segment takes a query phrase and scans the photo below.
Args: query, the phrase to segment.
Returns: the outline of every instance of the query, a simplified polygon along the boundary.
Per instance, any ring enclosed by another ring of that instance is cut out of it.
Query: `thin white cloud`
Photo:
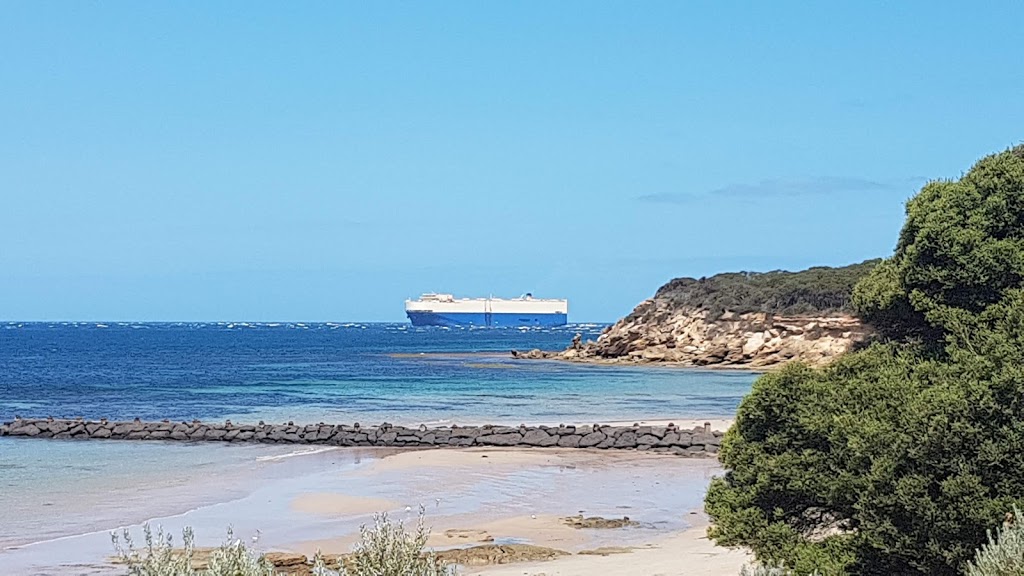
[[[702,193],[659,193],[643,195],[637,198],[640,202],[674,204],[688,203],[697,200],[712,198],[771,198],[827,195],[843,193],[866,192],[906,189],[909,181],[891,182],[883,182],[860,178],[838,177],[815,177],[794,179],[768,179],[752,184],[742,183],[732,184]]]

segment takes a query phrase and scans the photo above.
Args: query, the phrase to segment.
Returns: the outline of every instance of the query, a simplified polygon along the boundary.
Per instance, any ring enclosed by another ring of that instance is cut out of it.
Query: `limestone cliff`
[[[782,316],[761,312],[739,314],[727,312],[712,320],[708,311],[689,308],[675,310],[655,300],[647,300],[638,306],[634,313],[605,330],[595,342],[585,344],[578,350],[571,348],[555,355],[566,360],[593,360],[639,362],[671,362],[694,366],[728,366],[760,368],[797,360],[820,366],[827,363],[870,335],[871,329],[849,314],[797,316]]]
[[[871,261],[841,268],[814,268],[801,272],[733,273],[702,279],[683,278],[674,280],[663,286],[653,298],[643,302],[630,314],[605,330],[595,342],[587,342],[560,352],[547,353],[536,351],[514,354],[519,357],[605,362],[660,362],[694,366],[712,366],[746,368],[764,368],[798,360],[814,365],[824,365],[872,335],[872,329],[852,314],[850,300],[854,285],[876,262]]]

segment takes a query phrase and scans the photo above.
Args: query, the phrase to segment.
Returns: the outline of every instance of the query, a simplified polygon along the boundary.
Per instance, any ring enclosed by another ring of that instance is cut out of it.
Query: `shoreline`
[[[282,459],[249,458],[245,467],[224,475],[204,476],[205,490],[224,495],[211,504],[163,515],[145,513],[154,503],[146,504],[140,515],[176,536],[184,526],[193,526],[199,547],[215,546],[223,539],[225,526],[234,525],[236,534],[244,540],[262,530],[259,550],[311,555],[319,549],[326,554],[349,552],[357,537],[359,525],[372,523],[373,513],[384,512],[412,527],[418,506],[424,506],[433,535],[429,545],[443,550],[485,544],[525,544],[546,546],[572,554],[537,566],[538,573],[553,574],[547,570],[620,562],[614,558],[633,557],[642,565],[659,561],[663,554],[683,552],[697,562],[709,549],[678,548],[677,539],[700,540],[703,518],[698,512],[709,480],[722,472],[718,463],[709,459],[669,458],[641,451],[539,450],[510,447],[473,447],[458,449],[402,451],[371,449],[360,460],[352,450],[309,451]],[[108,530],[125,523],[115,520],[110,527],[0,550],[0,560],[13,575],[42,573],[54,566],[99,566],[110,555]],[[562,520],[576,516],[635,519],[639,526],[610,529],[577,529]],[[516,563],[505,566],[468,566],[463,574],[484,574],[509,569],[531,570],[532,563]],[[228,492],[230,476],[246,478],[247,494],[241,497]],[[592,557],[578,552],[630,548],[627,554]],[[65,521],[64,512],[55,508],[49,515],[37,517],[36,522]],[[140,524],[128,524],[137,537]],[[101,566],[89,574],[107,574]],[[647,576],[653,572],[638,571],[635,576]],[[267,454],[280,451],[266,445]],[[604,573],[631,574],[615,569]]]
[[[763,374],[775,369],[780,368],[782,364],[756,367],[749,364],[734,364],[718,363],[702,365],[677,361],[635,359],[628,357],[567,357],[563,355],[570,350],[545,350],[535,349],[526,351],[516,350],[509,352],[488,351],[474,352],[430,352],[408,353],[388,353],[384,355],[390,358],[408,360],[438,360],[445,359],[458,360],[487,359],[502,360],[507,363],[496,364],[492,367],[511,368],[524,360],[534,363],[546,362],[592,366],[634,368],[658,368],[662,367],[677,370],[727,372],[731,371],[744,373]]]
[[[602,505],[594,505],[578,510],[550,510],[551,503],[536,510],[511,509],[439,516],[428,503],[426,525],[432,530],[427,546],[437,552],[464,550],[459,556],[476,560],[460,567],[463,576],[588,576],[592,574],[614,574],[624,576],[677,575],[735,576],[752,558],[745,550],[715,546],[705,535],[709,522],[701,507],[705,487],[702,481],[694,506],[683,507],[684,512],[666,512],[676,527],[657,529],[661,524],[637,498],[646,491],[632,485],[638,469],[664,475],[665,480],[679,479],[679,490],[687,493],[685,476],[661,469],[663,461],[643,453],[618,453],[615,462],[591,459],[577,451],[546,453],[518,449],[500,450],[473,449],[402,453],[376,461],[356,475],[373,477],[383,474],[425,474],[433,470],[449,477],[478,474],[486,469],[488,475],[501,476],[539,470],[555,466],[583,470],[590,478],[610,469],[630,470],[620,477],[630,485],[616,488],[621,493]],[[308,540],[285,547],[284,551],[312,558],[317,551],[329,557],[349,551],[356,542],[355,534],[342,537]],[[640,526],[605,529],[577,529],[564,521],[574,512],[598,518],[628,518],[640,521]],[[681,470],[708,470],[707,480],[721,470],[704,460],[680,461]],[[399,510],[391,517],[412,524],[415,514]],[[497,551],[494,546],[540,547],[534,550]],[[592,488],[600,493],[602,481],[592,478]],[[334,495],[314,495],[330,505]],[[358,511],[360,503],[352,502]]]
[[[710,523],[702,510],[693,510],[688,513],[698,520],[690,528],[669,534],[641,546],[608,547],[561,557],[548,561],[495,565],[464,569],[463,576],[590,576],[594,574],[614,574],[618,576],[647,576],[654,574],[661,576],[737,576],[743,566],[753,562],[753,556],[748,550],[717,546],[707,538],[706,531]]]
[[[657,360],[635,359],[631,357],[567,357],[563,355],[570,350],[556,351],[532,350],[530,351],[513,351],[513,355],[509,359],[513,361],[548,362],[593,366],[617,367],[630,368],[663,368],[675,370],[686,370],[716,372],[738,372],[750,374],[763,374],[782,367],[783,363],[766,366],[753,366],[749,364],[718,363],[699,365],[688,362]]]

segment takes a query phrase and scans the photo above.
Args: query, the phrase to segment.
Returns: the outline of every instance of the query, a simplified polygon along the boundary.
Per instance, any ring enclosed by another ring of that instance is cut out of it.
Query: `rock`
[[[614,447],[619,448],[631,448],[637,446],[636,440],[637,440],[635,432],[624,432],[615,439]]]
[[[692,446],[692,439],[693,437],[690,433],[680,432],[678,436],[678,440],[674,441],[672,446],[687,447]]]
[[[495,565],[553,560],[559,557],[568,556],[568,552],[560,550],[525,544],[509,544],[507,545],[484,545],[440,551],[435,553],[436,557],[443,562],[468,566],[476,566]]]
[[[570,517],[562,518],[562,522],[571,527],[578,529],[616,529],[626,527],[638,526],[639,524],[635,521],[630,520],[628,516],[620,519],[608,519],[601,517],[585,517],[579,515]]]
[[[523,442],[523,436],[517,433],[506,433],[504,434],[495,434],[484,436],[480,436],[476,438],[476,444],[500,446],[513,446]]]
[[[652,446],[658,443],[659,439],[655,436],[651,434],[647,434],[639,437],[636,440],[637,445],[644,446]]]
[[[592,432],[582,437],[577,445],[582,448],[583,448],[596,446],[607,438],[602,432]]]
[[[531,446],[551,446],[556,444],[560,441],[558,437],[553,437],[543,430],[537,429],[533,429],[525,433],[522,438],[522,443]]]
[[[557,445],[561,447],[567,447],[574,448],[578,447],[581,440],[581,436],[577,435],[567,435],[561,436],[558,440]]]
[[[288,568],[298,566],[304,566],[308,564],[308,560],[306,556],[301,554],[288,553],[284,552],[269,552],[265,554],[266,560],[272,564],[276,568]]]
[[[22,436],[33,437],[37,436],[42,432],[37,425],[33,424],[27,424],[11,430],[11,435],[18,436]]]

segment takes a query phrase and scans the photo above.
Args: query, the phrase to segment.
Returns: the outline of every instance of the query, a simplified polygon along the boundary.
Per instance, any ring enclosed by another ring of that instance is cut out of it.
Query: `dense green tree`
[[[710,487],[705,506],[715,522],[711,534],[719,543],[750,545],[763,561],[782,562],[804,575],[816,569],[825,574],[958,574],[1014,504],[1024,502],[1024,231],[1024,147],[985,158],[958,181],[929,183],[907,206],[907,220],[894,253],[856,286],[854,302],[888,340],[842,357],[831,366],[818,370],[796,365],[760,378],[738,411],[736,423],[724,440],[721,459],[728,473]]]
[[[942,334],[964,330],[963,322],[1001,299],[1007,290],[1021,286],[1024,275],[1024,145],[984,158],[959,180],[930,182],[907,205],[907,217],[894,254],[854,289],[854,303],[864,317],[890,336],[901,338],[917,336],[933,343],[941,343]]]

